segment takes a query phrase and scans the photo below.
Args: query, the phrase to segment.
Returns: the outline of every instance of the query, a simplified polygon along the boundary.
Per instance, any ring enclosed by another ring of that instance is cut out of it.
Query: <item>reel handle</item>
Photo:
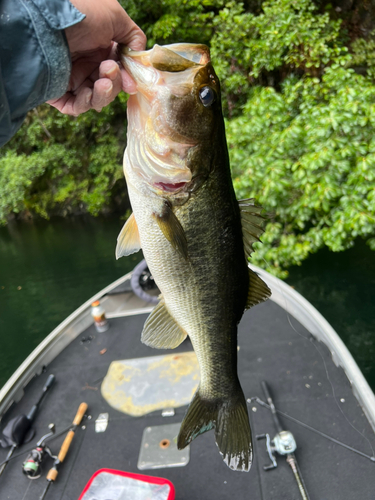
[[[264,465],[263,468],[266,471],[273,469],[277,467],[277,462],[275,457],[273,453],[273,447],[272,447],[270,435],[268,433],[264,434],[258,435],[256,437],[257,440],[263,439],[266,439],[266,447],[271,463],[268,465]]]

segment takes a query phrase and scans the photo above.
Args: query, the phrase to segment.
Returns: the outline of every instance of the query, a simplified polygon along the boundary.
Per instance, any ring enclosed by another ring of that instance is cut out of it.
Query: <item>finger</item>
[[[124,44],[129,47],[133,50],[144,50],[146,46],[147,39],[145,34],[143,32],[131,19],[121,6],[117,14],[113,20],[114,22],[114,35],[113,40],[119,43]]]
[[[103,78],[96,81],[94,85],[92,98],[91,103],[92,108],[99,112],[106,106],[115,99],[121,89],[121,75],[113,81],[108,78]]]
[[[129,94],[135,94],[137,91],[137,86],[135,82],[132,78],[126,71],[123,67],[121,63],[119,63],[122,81],[122,90]],[[119,61],[119,53],[117,48],[119,44],[114,43],[110,52],[108,58],[115,61]],[[105,69],[110,68],[106,65],[111,61],[105,61]],[[109,76],[108,72],[106,76]],[[105,76],[104,74],[101,76]]]
[[[49,104],[58,109],[61,113],[76,116],[83,113],[87,111],[91,108],[91,102],[93,94],[93,90],[87,85],[83,85],[76,94],[68,92],[58,99],[54,100],[47,101]]]
[[[120,69],[118,65],[115,61],[111,60],[105,60],[100,64],[98,77],[101,78],[108,78],[112,80],[113,81],[121,76],[120,71]]]
[[[88,78],[94,83],[100,78],[109,78],[113,80],[117,75],[119,68],[117,61],[118,59],[116,47],[114,50],[110,50],[107,57],[98,62],[97,65],[91,73]],[[117,48],[117,44],[113,42],[113,43]]]
[[[72,65],[72,69],[69,84],[69,90],[75,92],[90,75],[90,80],[95,81],[91,76],[95,74],[95,70],[97,70],[101,62],[108,59],[108,55],[111,53],[111,49],[109,50],[98,49],[87,53],[74,61]],[[98,71],[96,74],[96,80],[98,77]]]

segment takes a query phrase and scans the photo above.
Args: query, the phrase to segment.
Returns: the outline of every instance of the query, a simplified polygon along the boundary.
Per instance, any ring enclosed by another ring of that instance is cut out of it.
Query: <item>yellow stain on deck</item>
[[[194,352],[189,352],[160,356],[156,356],[139,360],[112,361],[101,387],[102,396],[111,406],[120,411],[133,416],[141,416],[154,411],[166,408],[175,408],[189,403],[198,385],[200,379],[198,362]],[[186,388],[185,393],[177,390],[179,398],[171,396],[180,383],[184,383]],[[143,365],[142,369],[137,366]]]

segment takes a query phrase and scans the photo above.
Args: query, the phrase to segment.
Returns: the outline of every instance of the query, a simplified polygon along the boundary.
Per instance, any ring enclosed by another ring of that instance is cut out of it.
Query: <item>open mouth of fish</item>
[[[196,141],[178,132],[171,124],[168,112],[170,100],[182,98],[192,91],[195,76],[200,69],[210,61],[210,55],[207,47],[199,44],[176,44],[162,47],[156,45],[149,51],[133,51],[126,47],[120,46],[120,59],[123,66],[137,84],[137,94],[130,96],[128,103],[128,138],[128,159],[132,165],[141,165],[137,172],[156,191],[170,193],[177,193],[183,190],[192,179],[192,174],[187,165],[189,150],[196,145]]]

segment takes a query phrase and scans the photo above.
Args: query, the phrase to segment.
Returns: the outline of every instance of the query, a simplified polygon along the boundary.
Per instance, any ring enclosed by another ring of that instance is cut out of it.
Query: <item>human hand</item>
[[[76,116],[87,111],[92,108],[99,111],[115,99],[121,89],[130,94],[136,92],[136,85],[126,71],[117,64],[117,44],[122,43],[135,50],[144,50],[146,43],[146,37],[141,29],[134,23],[116,0],[69,0],[78,10],[86,15],[85,19],[79,23],[66,29],[65,32],[69,46],[72,63],[72,70],[68,90],[62,97],[47,102],[65,114]]]

